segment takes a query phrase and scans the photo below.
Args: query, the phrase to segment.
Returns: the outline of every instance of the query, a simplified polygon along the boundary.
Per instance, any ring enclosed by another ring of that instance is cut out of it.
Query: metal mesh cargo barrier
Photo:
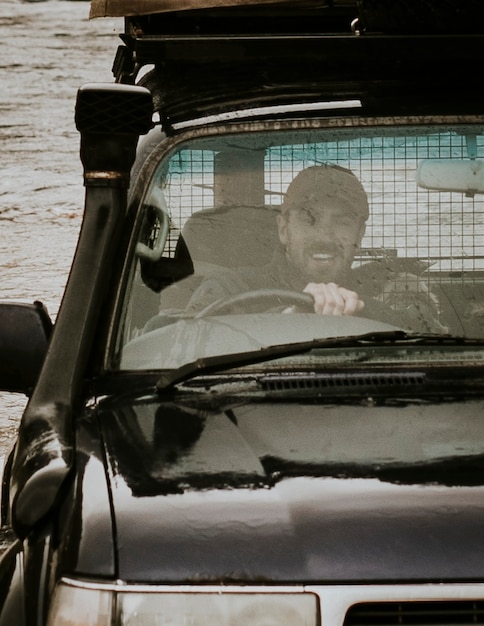
[[[265,206],[279,207],[287,187],[298,171],[315,164],[336,163],[352,170],[362,182],[369,196],[370,216],[363,247],[369,253],[383,249],[389,254],[418,259],[426,262],[434,269],[457,272],[467,270],[484,270],[484,196],[467,197],[461,193],[430,191],[418,188],[415,182],[415,172],[420,159],[447,158],[461,159],[467,157],[466,137],[450,134],[444,135],[433,135],[414,137],[351,140],[343,142],[286,146],[268,149],[264,167]],[[214,153],[203,150],[181,151],[171,163],[167,193],[172,218],[179,229],[190,214],[214,207]],[[477,156],[484,156],[484,138],[479,138]]]
[[[276,229],[273,214],[277,213],[289,184],[298,172],[312,165],[329,163],[348,168],[359,178],[368,194],[370,213],[361,249],[355,258],[355,267],[377,261],[392,269],[396,279],[391,290],[400,290],[400,277],[416,271],[434,296],[444,319],[461,328],[470,320],[481,328],[484,311],[484,193],[479,193],[422,188],[417,182],[417,170],[421,162],[427,160],[445,160],[451,163],[477,161],[484,158],[484,137],[468,128],[434,130],[417,126],[397,134],[395,129],[339,132],[292,134],[293,141],[270,141],[262,135],[249,138],[221,138],[188,148],[183,148],[173,155],[159,182],[171,218],[171,230],[166,255],[173,255],[180,233],[190,216],[224,207],[238,207],[234,215],[249,211],[254,215],[266,216],[261,224],[251,217],[243,232],[232,234],[236,245],[227,245],[231,267],[249,265],[256,256],[251,249],[258,231]],[[216,251],[224,241],[223,233],[207,247]],[[242,249],[241,259],[236,258],[238,246]],[[459,309],[465,301],[467,310]]]

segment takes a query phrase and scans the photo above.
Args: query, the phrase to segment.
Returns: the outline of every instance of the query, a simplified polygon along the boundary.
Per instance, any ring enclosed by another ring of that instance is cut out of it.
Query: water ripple
[[[123,27],[121,18],[88,20],[89,3],[85,1],[51,0],[44,2],[20,2],[16,0],[0,0],[0,119],[0,149],[2,156],[2,175],[0,179],[0,231],[3,243],[0,249],[0,298],[27,301],[42,300],[55,318],[74,251],[82,215],[83,199],[82,168],[79,158],[79,137],[74,124],[74,110],[77,91],[82,84],[93,82],[112,82],[111,66]],[[0,393],[0,456],[4,453],[15,431],[26,400],[22,395]]]

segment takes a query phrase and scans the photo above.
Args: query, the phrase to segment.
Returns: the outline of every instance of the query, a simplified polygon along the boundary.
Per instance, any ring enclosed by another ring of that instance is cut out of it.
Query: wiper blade
[[[343,347],[355,347],[364,345],[405,342],[433,342],[448,339],[454,344],[465,340],[436,335],[414,335],[401,330],[392,330],[390,331],[372,332],[354,336],[336,337],[320,339],[315,339],[298,343],[280,344],[246,352],[227,354],[201,358],[186,364],[177,369],[168,371],[162,374],[156,385],[157,391],[164,391],[178,384],[201,375],[249,365],[266,362],[274,359],[287,357],[305,353],[318,348]]]

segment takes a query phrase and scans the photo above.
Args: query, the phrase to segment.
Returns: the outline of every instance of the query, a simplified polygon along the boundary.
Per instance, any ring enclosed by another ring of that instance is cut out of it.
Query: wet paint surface
[[[482,527],[484,516],[482,484],[466,483],[464,474],[458,487],[448,484],[447,470],[437,471],[430,482],[426,473],[407,475],[404,462],[414,465],[414,450],[401,445],[401,467],[393,476],[381,477],[379,469],[383,463],[375,445],[384,452],[393,436],[382,432],[377,443],[359,433],[353,445],[348,443],[355,428],[351,418],[346,425],[337,407],[303,406],[304,430],[312,434],[312,444],[293,427],[301,418],[301,407],[290,404],[250,403],[233,408],[232,419],[222,412],[200,412],[174,403],[134,398],[132,402],[106,403],[94,423],[87,415],[80,429],[80,456],[88,460],[78,482],[83,505],[79,527],[94,529],[110,522],[110,512],[103,505],[104,474],[99,441],[104,443],[117,533],[119,576],[149,582],[241,580],[245,581],[314,582],[377,580],[481,580],[483,569]],[[83,533],[84,541],[74,568],[106,573],[110,560],[108,551],[96,562],[96,531]],[[345,458],[348,447],[355,462],[347,464],[344,475],[339,466],[320,462],[329,441],[326,457]],[[440,410],[430,406],[421,410],[422,422],[438,422]],[[373,407],[354,409],[361,424],[372,423]],[[365,460],[368,471],[362,474],[362,452],[374,458]],[[381,408],[390,422],[394,408]],[[417,428],[413,428],[415,447],[420,439]],[[94,425],[101,424],[102,437]],[[287,438],[286,428],[295,434]]]

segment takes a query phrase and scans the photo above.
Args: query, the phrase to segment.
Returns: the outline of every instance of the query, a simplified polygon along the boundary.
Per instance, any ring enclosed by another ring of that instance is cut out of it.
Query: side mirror
[[[0,391],[19,392],[29,394],[36,382],[47,351],[47,347],[52,329],[52,322],[45,306],[39,302],[28,304],[9,302],[0,302]]]

